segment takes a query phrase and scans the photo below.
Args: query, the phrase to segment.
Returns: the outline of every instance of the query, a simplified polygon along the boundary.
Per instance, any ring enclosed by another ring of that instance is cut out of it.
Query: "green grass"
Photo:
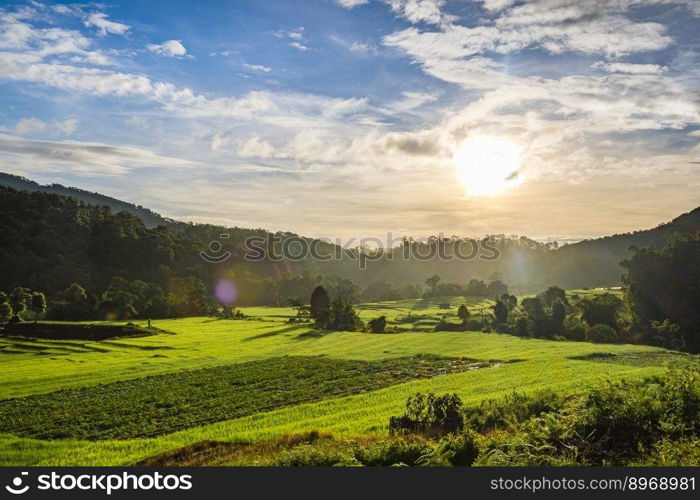
[[[376,390],[406,381],[487,367],[489,363],[460,358],[450,358],[428,355],[377,361],[337,360],[319,357],[283,357],[197,370],[193,370],[85,387],[61,390],[56,392],[0,401],[0,431],[26,437],[45,439],[128,439],[157,436],[200,425],[241,417],[297,404]]]
[[[316,428],[341,437],[368,434],[386,434],[389,416],[401,413],[406,398],[416,392],[457,393],[467,405],[477,405],[484,399],[500,398],[515,391],[529,393],[547,388],[563,393],[578,392],[606,380],[632,379],[662,373],[668,363],[681,358],[673,354],[654,358],[650,353],[669,352],[648,346],[591,344],[582,342],[558,342],[502,335],[467,332],[416,332],[396,334],[371,334],[356,332],[316,332],[305,326],[285,323],[294,310],[283,308],[243,308],[245,314],[262,318],[236,321],[195,318],[154,321],[152,325],[175,333],[99,342],[0,339],[0,362],[2,366],[0,399],[20,397],[161,375],[288,356],[321,356],[330,360],[380,361],[424,354],[482,360],[521,361],[425,379],[414,379],[365,393],[331,397],[193,427],[151,438],[123,440],[91,441],[70,439],[50,441],[0,434],[0,465],[115,465],[136,463],[154,455],[202,441],[253,443]],[[362,318],[369,319],[383,314],[393,320],[409,313],[440,317],[446,312],[436,306],[441,301],[414,300],[365,305],[362,309]],[[460,301],[469,302],[471,311],[488,305],[483,302],[460,298],[453,300],[449,313],[454,314]],[[581,357],[602,352],[621,356],[613,362]],[[682,357],[696,363],[697,358]],[[131,404],[125,396],[124,406]],[[642,354],[646,362],[638,362]]]

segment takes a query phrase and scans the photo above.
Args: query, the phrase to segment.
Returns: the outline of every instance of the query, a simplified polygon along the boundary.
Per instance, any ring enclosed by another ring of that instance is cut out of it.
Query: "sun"
[[[521,164],[520,156],[521,148],[518,144],[505,139],[486,136],[480,136],[465,140],[456,151],[453,158],[460,180],[466,188],[468,196],[494,196],[512,187],[522,183],[523,179],[519,171]]]

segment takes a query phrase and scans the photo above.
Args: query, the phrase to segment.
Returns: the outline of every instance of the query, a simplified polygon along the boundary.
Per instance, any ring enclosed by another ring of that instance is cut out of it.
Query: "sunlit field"
[[[137,463],[155,455],[203,441],[250,443],[314,429],[340,436],[386,435],[389,416],[399,414],[407,397],[417,392],[457,393],[467,406],[516,392],[529,393],[548,388],[568,395],[607,380],[634,379],[664,372],[666,365],[698,361],[693,357],[647,346],[562,342],[522,338],[494,333],[421,331],[420,325],[407,325],[418,330],[389,334],[314,331],[309,325],[288,323],[294,309],[258,307],[242,309],[248,318],[240,320],[222,320],[203,317],[153,321],[153,325],[167,332],[149,336],[96,342],[0,338],[4,377],[0,392],[1,399],[33,397],[28,402],[51,409],[57,421],[70,417],[81,397],[88,398],[95,416],[91,421],[90,412],[74,413],[80,420],[59,439],[61,431],[32,426],[30,417],[13,423],[11,403],[31,413],[31,405],[22,406],[24,400],[0,403],[4,429],[12,428],[15,434],[0,435],[0,464],[4,465],[112,465]],[[410,300],[361,305],[363,320],[384,314],[397,326],[405,315],[423,315],[426,328],[445,314],[454,315],[457,306],[465,301],[473,312],[489,306],[490,302],[457,298],[450,300],[450,310],[439,309],[444,300]],[[133,417],[120,432],[116,423],[119,419],[118,388],[123,388],[123,405],[129,405],[129,387],[149,414],[143,429]],[[260,385],[254,394],[248,385],[241,385],[239,394],[220,382],[227,377],[247,377],[246,368],[274,370],[270,385]],[[466,359],[461,367],[444,369],[434,363],[424,375],[416,377],[416,355]],[[199,388],[190,394],[170,394],[179,383]],[[318,370],[338,365],[337,375],[332,370],[309,386],[307,377],[319,377]],[[297,379],[298,390],[274,392],[279,380],[293,385]],[[153,436],[136,439],[101,440],[106,436]],[[102,407],[94,400],[109,393],[110,405]],[[56,433],[51,441],[29,438],[43,433]],[[164,400],[142,396],[149,392],[163,394]],[[255,402],[241,403],[240,399],[253,393]],[[221,405],[221,411],[208,410],[213,403]],[[325,383],[333,390],[315,389]],[[169,405],[177,405],[177,412],[169,412]],[[76,440],[72,436],[86,436],[89,440]],[[241,366],[231,373],[230,365]]]

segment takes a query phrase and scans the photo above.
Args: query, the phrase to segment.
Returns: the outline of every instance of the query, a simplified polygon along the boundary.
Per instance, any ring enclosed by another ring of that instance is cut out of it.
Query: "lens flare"
[[[214,294],[217,300],[223,305],[230,305],[234,303],[238,295],[238,289],[232,281],[226,279],[222,279],[216,284]]]

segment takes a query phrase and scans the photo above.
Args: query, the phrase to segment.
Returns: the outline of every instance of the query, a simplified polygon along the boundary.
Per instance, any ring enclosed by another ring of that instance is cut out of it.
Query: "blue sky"
[[[698,94],[700,87],[700,0],[459,0],[170,1],[87,3],[16,1],[0,2],[0,169],[44,182],[58,182],[101,192],[144,205],[178,219],[293,231],[316,236],[377,236],[389,231],[398,235],[515,233],[536,236],[593,236],[651,226],[700,205],[700,114]],[[499,191],[482,195],[504,149],[520,152],[507,181],[497,179]]]

